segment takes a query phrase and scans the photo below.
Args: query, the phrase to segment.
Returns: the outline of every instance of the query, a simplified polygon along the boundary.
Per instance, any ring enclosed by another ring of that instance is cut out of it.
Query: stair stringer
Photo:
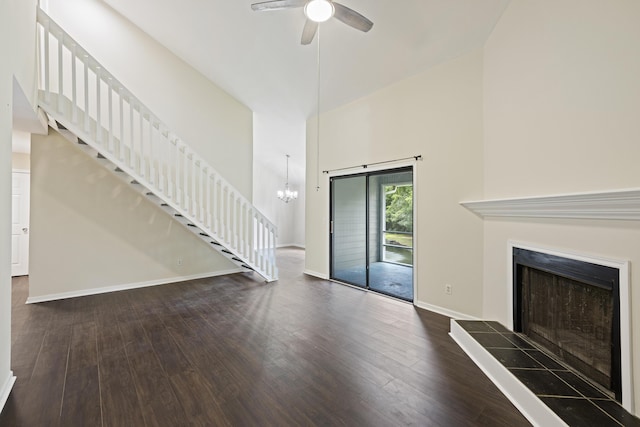
[[[255,272],[261,276],[268,282],[277,281],[277,267],[274,275],[270,275],[263,269],[234,250],[229,243],[222,239],[213,231],[170,198],[154,188],[153,183],[138,173],[95,140],[94,135],[101,134],[103,142],[109,138],[109,132],[97,124],[95,120],[89,117],[89,127],[84,126],[85,115],[81,110],[74,123],[72,119],[72,102],[66,97],[50,92],[47,100],[43,91],[39,91],[39,107],[49,116],[49,125],[72,142],[76,142],[82,150],[97,160],[101,165],[126,182],[135,190],[144,195],[153,203],[183,226],[207,243],[211,249],[220,254],[239,267],[242,272]],[[120,141],[112,135],[111,139],[117,146]]]

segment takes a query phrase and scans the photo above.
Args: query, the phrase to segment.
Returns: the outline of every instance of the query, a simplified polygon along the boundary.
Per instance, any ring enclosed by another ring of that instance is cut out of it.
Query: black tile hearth
[[[613,398],[585,380],[578,374],[563,364],[554,356],[542,350],[523,336],[510,331],[498,322],[488,321],[455,321],[459,325],[522,383],[527,387],[545,404],[570,426],[590,427],[623,426],[640,427],[640,420],[629,413]]]
[[[538,350],[530,350],[528,349],[524,351],[547,369],[552,370],[567,370],[567,368],[556,361],[542,352]]]
[[[500,334],[495,332],[491,333],[483,332],[474,332],[470,333],[474,338],[486,348],[517,348],[517,346],[509,340]]]
[[[556,397],[541,397],[541,400],[555,412],[570,426],[592,427],[615,426],[621,425],[615,419],[610,416],[591,401],[587,399],[578,398]]]
[[[610,416],[614,418],[623,425],[627,427],[640,427],[640,420],[630,414],[622,408],[617,403],[610,400],[593,400],[591,401],[608,413]]]
[[[521,338],[518,334],[511,332],[503,332],[502,335],[517,346],[518,348],[525,349],[537,349],[531,343]]]
[[[544,369],[510,369],[511,372],[525,385],[533,392],[537,395],[552,396],[569,396],[580,397],[579,393],[551,371]]]
[[[507,368],[523,368],[540,369],[542,366],[522,350],[516,348],[512,349],[503,349],[487,348],[488,351]]]
[[[610,400],[610,397],[609,397],[585,381],[580,378],[572,372],[568,371],[558,371],[554,373],[561,378],[568,384],[578,391],[584,396],[588,398],[601,399],[605,399]],[[618,402],[614,402],[617,407],[619,407]]]
[[[474,321],[458,320],[457,323],[466,331],[470,333],[473,332],[497,332],[497,330],[490,326],[489,322],[479,321]]]

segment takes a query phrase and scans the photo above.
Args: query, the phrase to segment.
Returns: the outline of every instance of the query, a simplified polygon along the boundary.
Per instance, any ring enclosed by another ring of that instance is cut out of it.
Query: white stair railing
[[[45,111],[149,190],[187,218],[268,281],[277,280],[277,268],[275,263],[276,227],[201,157],[162,123],[153,113],[44,12],[39,9],[37,17],[41,57],[40,62],[41,70],[39,104]]]

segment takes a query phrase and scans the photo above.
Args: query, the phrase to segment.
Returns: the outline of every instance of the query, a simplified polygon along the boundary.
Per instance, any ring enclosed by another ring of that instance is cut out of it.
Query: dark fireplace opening
[[[621,402],[619,287],[619,269],[519,248],[513,248],[514,318],[514,330],[526,335],[584,376],[612,393],[617,400]]]

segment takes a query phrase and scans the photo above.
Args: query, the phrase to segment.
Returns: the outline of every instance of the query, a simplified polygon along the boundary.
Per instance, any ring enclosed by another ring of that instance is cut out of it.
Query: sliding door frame
[[[351,169],[329,172],[327,177],[328,189],[329,222],[328,245],[329,252],[328,263],[328,277],[331,282],[346,283],[333,278],[333,235],[332,231],[333,209],[333,192],[332,183],[334,178],[347,177],[362,175],[365,176],[397,171],[410,168],[412,173],[413,197],[413,264],[412,268],[413,280],[413,306],[419,299],[417,282],[419,277],[418,267],[419,247],[418,231],[419,225],[417,220],[418,216],[418,185],[416,160],[410,160],[397,162],[390,164],[358,167]],[[369,225],[367,220],[366,229],[366,261],[368,267],[369,261]],[[368,213],[369,211],[369,180],[366,178],[366,207]],[[364,289],[368,290],[369,278],[369,270],[367,267],[366,272],[366,279],[367,287],[362,287],[345,283],[359,289]],[[398,298],[399,300],[409,302],[405,300]]]

